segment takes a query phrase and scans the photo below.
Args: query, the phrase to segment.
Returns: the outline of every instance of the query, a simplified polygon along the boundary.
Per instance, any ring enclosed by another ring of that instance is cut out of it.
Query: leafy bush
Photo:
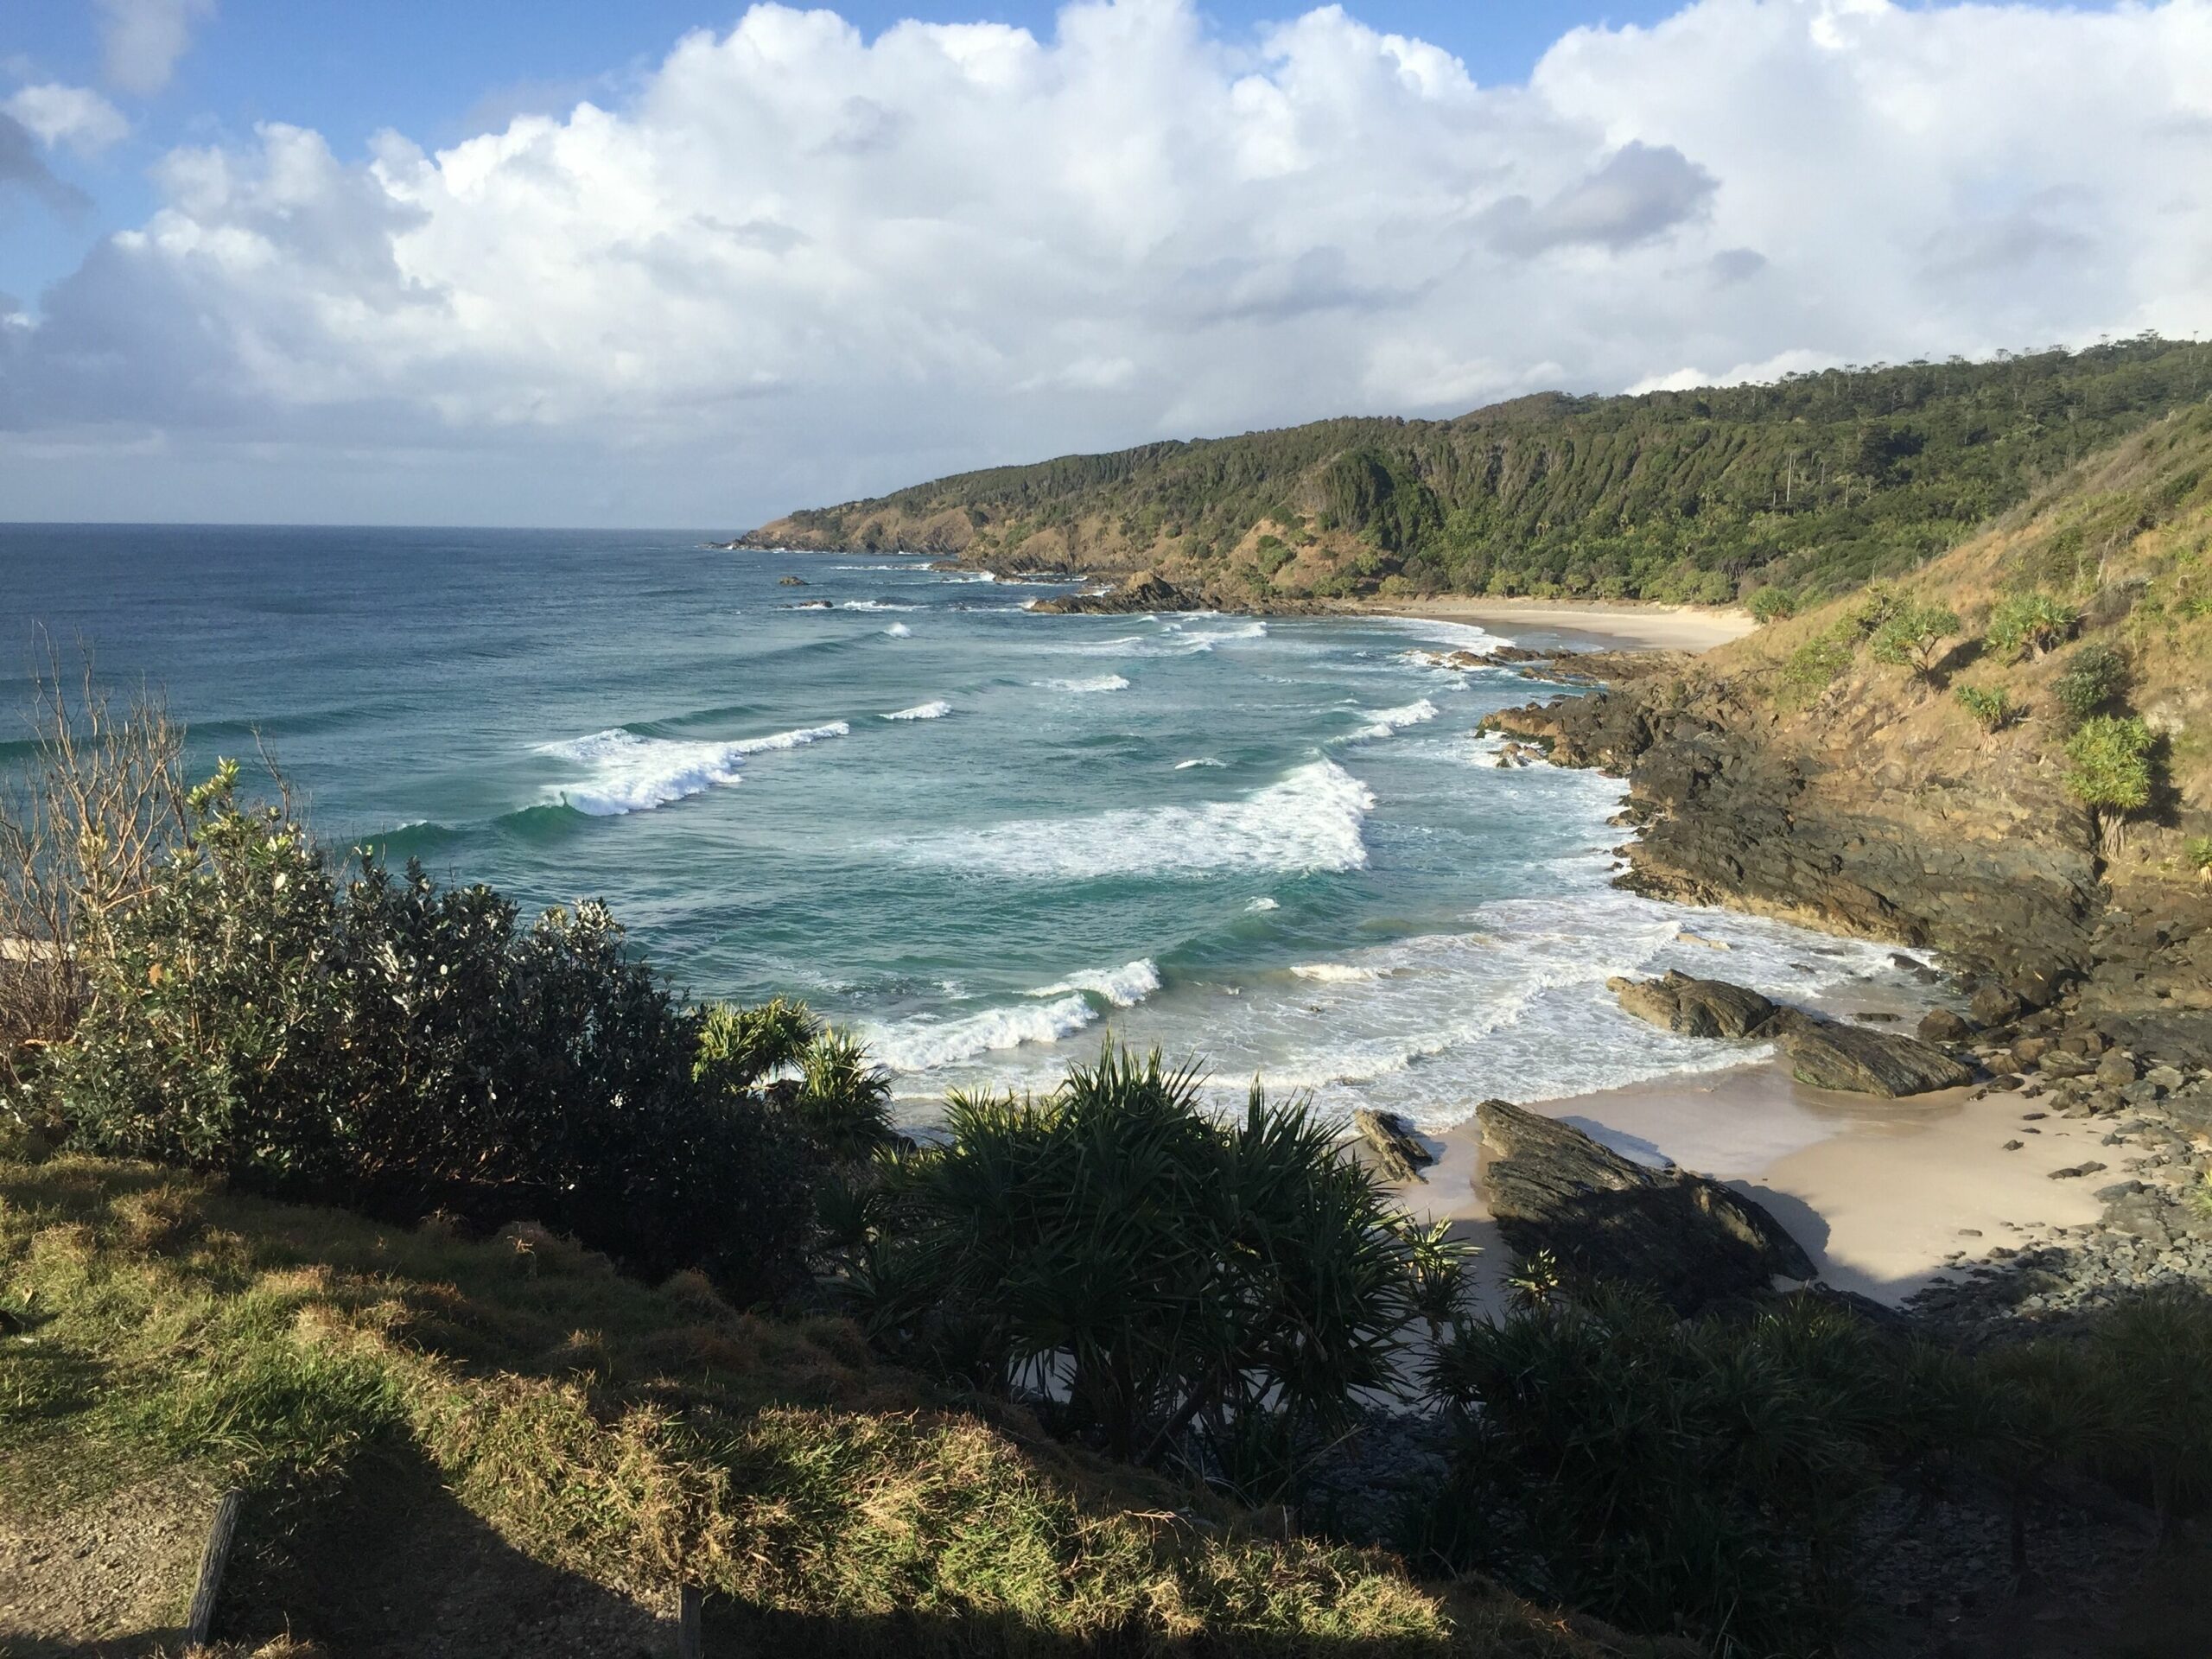
[[[2069,792],[2089,809],[2107,856],[2118,850],[2124,838],[2126,817],[2149,804],[2153,782],[2152,760],[2155,740],[2144,721],[2135,716],[2096,715],[2086,721],[2069,740],[2064,749],[2069,766],[2063,781]]]
[[[1896,1402],[1897,1370],[1856,1319],[1816,1305],[1681,1323],[1656,1300],[1604,1289],[1575,1304],[1530,1294],[1501,1320],[1463,1325],[1435,1354],[1430,1382],[1460,1417],[1461,1443],[1446,1487],[1409,1521],[1410,1553],[1450,1571],[1479,1567],[1643,1633],[1691,1632],[1723,1651],[1806,1652],[1849,1602],[1851,1555],[1866,1506],[1914,1424]]]
[[[2126,688],[2129,676],[2126,660],[2110,645],[2100,642],[2084,645],[2077,650],[2054,683],[2054,692],[2064,710],[2076,721],[2085,721],[2099,713]]]
[[[45,1079],[56,1111],[85,1148],[218,1171],[262,1192],[340,1202],[408,1219],[441,1209],[482,1227],[526,1218],[571,1235],[649,1274],[700,1266],[746,1295],[772,1291],[796,1273],[807,1217],[806,1157],[764,1100],[699,1069],[702,1017],[680,1005],[626,950],[622,931],[598,904],[552,911],[525,928],[512,903],[485,887],[439,891],[412,865],[401,875],[373,864],[341,887],[310,837],[281,807],[242,803],[234,764],[189,794],[186,836],[102,951],[85,959],[92,1000],[71,1043],[55,1052]]]
[[[1777,587],[1764,587],[1751,594],[1747,602],[1749,609],[1757,621],[1763,625],[1795,616],[1798,601],[1789,590]]]
[[[1932,677],[1944,641],[1959,634],[1961,626],[1958,614],[1946,607],[1908,599],[1897,601],[1872,631],[1869,642],[1871,653],[1878,663],[1909,668],[1918,679]]]
[[[1853,660],[1856,634],[1853,625],[1847,620],[1806,639],[1794,649],[1781,668],[1779,678],[1784,701],[1802,703],[1848,671]]]
[[[2007,690],[2002,687],[1987,688],[1961,684],[1955,689],[1956,698],[1986,733],[1995,733],[2018,718],[2020,710],[2013,702]]]
[[[2190,867],[2201,874],[2212,874],[2212,836],[2196,836],[2187,838],[2184,843],[2184,857]]]
[[[2052,594],[2038,590],[2006,594],[1999,599],[1993,608],[1985,637],[1990,647],[2005,656],[2016,656],[2024,651],[2038,659],[2063,640],[2076,625],[2077,612]]]
[[[1220,1452],[1271,1435],[1286,1444],[1342,1427],[1360,1390],[1394,1391],[1401,1327],[1437,1305],[1439,1240],[1414,1233],[1373,1177],[1301,1103],[1271,1106],[1255,1084],[1242,1121],[1222,1124],[1201,1107],[1196,1075],[1109,1048],[1095,1066],[1077,1066],[1047,1098],[953,1095],[947,1103],[951,1143],[893,1161],[855,1294],[874,1337],[894,1352],[993,1391],[1027,1384],[1069,1430],[1092,1435],[1116,1458],[1151,1459],[1196,1428]]]

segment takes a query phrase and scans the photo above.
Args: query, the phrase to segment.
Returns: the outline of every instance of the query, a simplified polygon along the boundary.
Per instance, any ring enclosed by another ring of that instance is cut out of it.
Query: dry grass
[[[0,1345],[0,1503],[19,1512],[84,1503],[153,1470],[184,1468],[298,1508],[379,1448],[402,1444],[513,1551],[620,1592],[664,1587],[681,1575],[760,1611],[836,1628],[890,1619],[911,1632],[921,1620],[942,1652],[1008,1651],[1008,1641],[1146,1651],[1573,1655],[1596,1651],[1563,1628],[1478,1585],[1440,1593],[1376,1553],[1269,1536],[1253,1517],[1192,1491],[1039,1440],[1015,1415],[1001,1427],[949,1408],[911,1376],[873,1364],[849,1325],[769,1320],[730,1310],[692,1274],[652,1288],[616,1276],[601,1259],[541,1233],[470,1243],[429,1229],[401,1233],[343,1213],[238,1198],[198,1179],[144,1166],[68,1158],[38,1166],[0,1164],[0,1301],[16,1336]]]

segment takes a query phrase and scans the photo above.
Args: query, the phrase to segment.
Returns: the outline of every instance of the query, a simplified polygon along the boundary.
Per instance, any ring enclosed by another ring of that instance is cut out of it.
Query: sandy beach
[[[1567,637],[1569,642],[1617,648],[1701,652],[1740,638],[1758,626],[1749,612],[1738,608],[1467,596],[1443,596],[1419,601],[1347,603],[1343,608],[1356,613],[1412,617],[1470,623],[1512,637],[1518,629]]]
[[[2099,1146],[2108,1122],[2043,1116],[2037,1101],[1961,1088],[1895,1102],[1806,1088],[1772,1061],[1723,1071],[1670,1078],[1533,1106],[1645,1161],[1697,1145],[1709,1155],[1679,1159],[1685,1166],[1720,1178],[1763,1204],[1815,1260],[1827,1283],[1893,1304],[2005,1249],[2098,1218],[2094,1190],[2120,1178],[2114,1152]],[[1454,1234],[1484,1248],[1474,1274],[1478,1300],[1491,1306],[1511,1262],[1477,1185],[1484,1153],[1472,1121],[1427,1138],[1440,1160],[1401,1192],[1409,1211],[1454,1224]],[[2092,1160],[2113,1164],[2113,1173],[2054,1180],[2051,1172]],[[1716,1125],[1736,1125],[1740,1151],[1714,1156]]]

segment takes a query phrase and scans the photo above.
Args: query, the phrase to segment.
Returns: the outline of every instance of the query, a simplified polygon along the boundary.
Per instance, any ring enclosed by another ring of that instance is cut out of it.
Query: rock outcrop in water
[[[1207,608],[1199,597],[1183,591],[1149,570],[1132,575],[1109,591],[1039,601],[1032,608],[1038,613],[1122,613],[1183,611]]]
[[[1939,1048],[1919,1039],[1817,1019],[1791,1011],[1778,1016],[1764,1033],[1778,1040],[1785,1052],[1793,1077],[1810,1086],[1897,1098],[1970,1084],[1975,1071]]]
[[[1618,976],[1607,982],[1624,1011],[1673,1033],[1696,1038],[1746,1038],[1756,1034],[1780,1013],[1776,1004],[1759,993],[1720,981],[1695,978],[1671,969],[1659,979],[1639,981]]]
[[[1648,1288],[1685,1313],[1712,1302],[1770,1289],[1775,1276],[1810,1280],[1817,1270],[1807,1253],[1762,1205],[1718,1181],[1672,1168],[1648,1169],[1605,1147],[1580,1130],[1499,1099],[1482,1102],[1476,1114],[1487,1157],[1478,1180],[1507,1239],[1522,1255],[1545,1249],[1578,1273]]]

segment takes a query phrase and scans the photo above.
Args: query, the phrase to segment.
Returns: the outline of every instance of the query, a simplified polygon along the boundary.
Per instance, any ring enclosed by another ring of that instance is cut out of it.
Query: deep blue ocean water
[[[162,686],[200,766],[265,742],[304,792],[318,833],[544,905],[603,896],[676,983],[701,997],[794,994],[868,1034],[915,1117],[950,1083],[1043,1084],[1108,1033],[1205,1059],[1225,1090],[1262,1072],[1272,1086],[1310,1088],[1330,1110],[1382,1103],[1441,1126],[1491,1094],[1535,1101],[1740,1058],[1738,1051],[1670,1038],[1620,1015],[1603,982],[1618,972],[1720,971],[1686,927],[1732,946],[1724,976],[1800,1001],[1846,988],[1902,995],[1885,952],[1759,920],[1649,903],[1611,888],[1618,785],[1586,773],[1499,768],[1476,720],[1541,690],[1507,669],[1451,670],[1438,654],[1491,637],[1452,623],[1192,615],[1055,617],[1024,608],[1050,589],[930,570],[921,558],[711,551],[697,533],[0,526],[0,661],[11,703],[24,703],[36,629],[91,649],[108,680]]]

